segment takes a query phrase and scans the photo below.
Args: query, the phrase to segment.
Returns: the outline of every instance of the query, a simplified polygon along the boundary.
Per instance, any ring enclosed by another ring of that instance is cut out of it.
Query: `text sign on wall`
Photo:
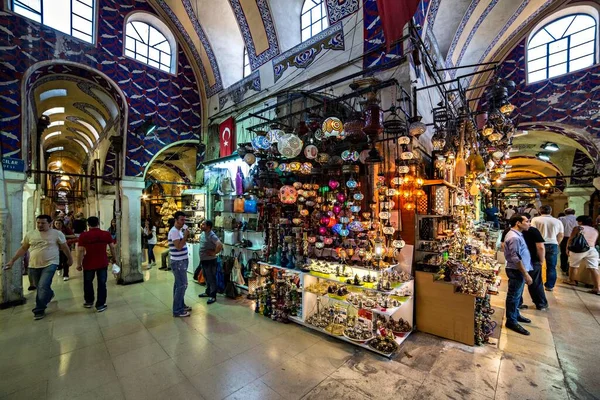
[[[11,158],[2,158],[2,166],[5,171],[9,171],[24,172],[24,160]]]

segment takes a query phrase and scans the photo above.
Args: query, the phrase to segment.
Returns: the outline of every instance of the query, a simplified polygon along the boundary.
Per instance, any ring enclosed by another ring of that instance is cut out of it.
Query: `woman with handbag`
[[[148,256],[147,261],[148,259],[148,264],[147,269],[151,269],[152,267],[156,265],[156,260],[153,251],[154,248],[157,243],[156,226],[148,218],[143,229],[143,233],[146,239],[147,248]]]
[[[574,278],[578,269],[582,264],[589,270],[594,280],[594,288],[588,292],[600,296],[600,274],[598,270],[599,267],[600,257],[595,247],[599,234],[597,230],[593,227],[593,221],[591,217],[583,215],[576,218],[579,226],[574,228],[567,244],[568,255],[569,259],[569,280],[562,282],[569,285],[578,285]]]

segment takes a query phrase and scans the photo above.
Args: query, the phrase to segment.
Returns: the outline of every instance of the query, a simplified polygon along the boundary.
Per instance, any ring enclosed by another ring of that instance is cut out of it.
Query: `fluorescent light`
[[[65,124],[65,121],[54,121],[49,124],[47,128],[51,128],[55,126],[61,126]]]
[[[57,97],[63,97],[67,96],[67,90],[65,89],[52,89],[41,93],[39,97],[42,102],[50,98]]]
[[[550,155],[546,153],[541,153],[541,152],[536,155],[537,158],[543,161],[550,161]]]
[[[48,153],[52,153],[53,152],[60,151],[64,150],[64,147],[62,146],[59,146],[51,148],[45,151]]]
[[[541,147],[545,150],[555,152],[559,150],[559,146],[557,144],[548,142]]]
[[[61,134],[61,131],[56,131],[58,132],[54,132],[46,135],[44,140],[48,140],[49,138],[57,136]]]
[[[56,114],[61,114],[65,113],[65,108],[63,107],[54,107],[45,111],[43,114],[44,115],[48,116]]]
[[[516,131],[513,135],[513,137],[518,137],[528,135],[528,131],[522,130],[524,131]]]

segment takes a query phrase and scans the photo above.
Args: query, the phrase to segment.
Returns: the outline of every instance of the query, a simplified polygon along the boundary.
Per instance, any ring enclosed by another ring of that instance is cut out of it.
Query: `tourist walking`
[[[187,276],[187,272],[189,260],[187,242],[190,232],[185,223],[186,214],[181,211],[177,211],[174,215],[174,225],[168,233],[168,241],[170,256],[170,266],[174,276],[173,301],[172,313],[174,317],[190,317],[191,307],[186,306],[184,301],[186,289],[188,285]]]
[[[567,250],[567,243],[571,235],[574,228],[578,226],[578,224],[575,215],[575,210],[571,208],[564,209],[565,216],[559,217],[559,219],[563,225],[564,236],[560,243],[560,268],[564,274],[569,274],[569,264]]]
[[[564,228],[562,222],[551,215],[552,209],[550,205],[545,205],[540,208],[540,216],[532,218],[531,225],[538,229],[544,238],[546,271],[546,275],[545,290],[552,291],[556,283],[557,277],[556,268],[559,250],[558,245],[562,240],[564,235]]]
[[[569,279],[563,283],[571,285],[576,285],[575,276],[581,266],[585,266],[590,272],[594,280],[594,288],[588,292],[600,296],[600,276],[599,269],[600,258],[597,250],[595,246],[598,240],[599,233],[593,226],[593,221],[591,217],[587,216],[580,216],[576,218],[578,226],[574,228],[571,236],[567,245],[569,261]],[[582,234],[587,244],[588,249],[577,249],[574,242],[578,234]]]
[[[16,260],[25,255],[29,249],[30,254],[28,267],[33,281],[33,285],[37,287],[36,300],[36,304],[33,310],[35,320],[39,320],[45,317],[45,311],[48,304],[55,295],[51,287],[53,277],[60,261],[59,254],[61,250],[67,257],[67,264],[70,266],[73,262],[72,256],[63,233],[57,230],[51,228],[51,217],[46,214],[37,216],[36,221],[37,229],[26,233],[21,246],[16,253],[5,265],[3,269],[10,269]]]
[[[202,232],[200,239],[200,262],[203,274],[206,284],[206,289],[205,293],[199,295],[199,297],[208,297],[207,304],[216,303],[217,289],[217,255],[222,251],[223,246],[216,234],[212,231],[213,225],[212,221],[208,220],[204,220],[201,225],[200,228]]]
[[[504,218],[508,226],[508,221],[515,215],[515,211],[513,207],[513,205],[509,205],[507,209],[504,212]]]
[[[99,227],[99,219],[94,216],[87,218],[87,223],[89,230],[81,234],[78,241],[79,249],[77,266],[77,270],[83,271],[84,281],[84,308],[91,308],[94,304],[94,296],[93,280],[97,278],[97,294],[95,306],[98,313],[106,310],[107,289],[106,286],[109,262],[107,255],[107,245],[110,251],[113,263],[116,263],[116,253],[113,239],[108,231],[101,230]]]
[[[506,261],[506,273],[509,279],[506,300],[506,327],[526,336],[531,333],[521,326],[518,322],[528,323],[532,321],[520,315],[519,306],[525,283],[529,286],[533,282],[529,272],[533,270],[530,253],[523,236],[523,231],[529,229],[530,224],[529,219],[525,216],[519,214],[514,216],[509,222],[511,228],[505,237],[504,248],[504,254]]]
[[[62,232],[67,240],[67,245],[70,245],[69,241],[74,239],[76,237],[70,228],[68,228],[63,219],[59,218],[54,220],[53,224],[53,228]],[[62,271],[63,281],[69,281],[69,266],[67,263],[67,257],[64,253],[60,252],[59,257],[59,264],[57,273],[60,277]]]
[[[157,243],[156,228],[150,219],[146,219],[145,225],[143,229],[143,233],[146,239],[148,258],[147,257],[148,264],[147,269],[151,269],[152,267],[156,265],[156,261],[154,253],[154,248]]]

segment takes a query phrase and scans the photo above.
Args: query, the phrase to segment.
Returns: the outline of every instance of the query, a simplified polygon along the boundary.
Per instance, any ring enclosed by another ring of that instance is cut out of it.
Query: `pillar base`
[[[116,282],[120,285],[129,285],[133,284],[142,283],[144,282],[143,275],[140,273],[133,273],[124,278],[121,278]]]
[[[24,298],[20,299],[9,301],[2,303],[0,303],[0,310],[6,309],[18,306],[23,305],[26,303],[26,298],[22,297]]]

